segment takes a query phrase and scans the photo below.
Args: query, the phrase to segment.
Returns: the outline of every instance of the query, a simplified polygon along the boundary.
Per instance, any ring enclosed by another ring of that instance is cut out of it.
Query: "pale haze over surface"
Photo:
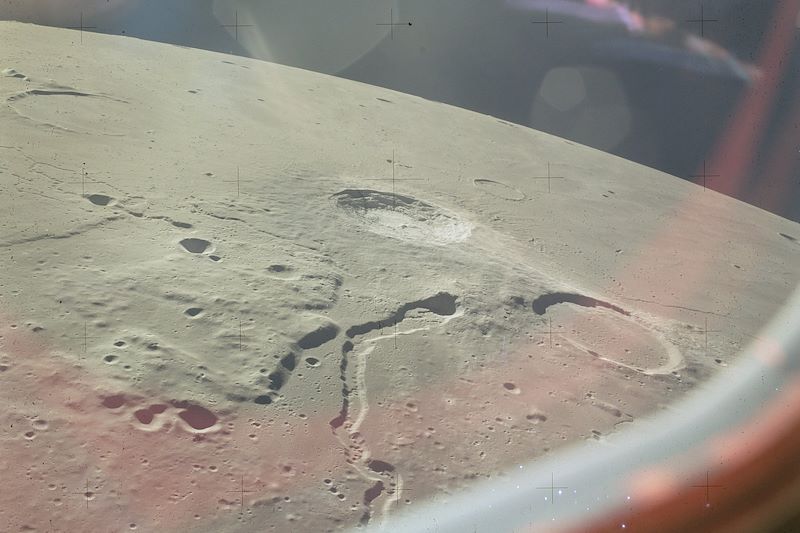
[[[800,279],[800,224],[698,185],[581,144],[480,113],[380,87],[270,62],[193,48],[198,32],[187,30],[185,48],[138,38],[0,21],[0,188],[0,246],[5,250],[0,276],[0,418],[0,469],[8,479],[26,480],[0,495],[0,522],[11,530],[105,531],[329,531],[380,522],[437,494],[453,492],[571,443],[589,441],[603,447],[605,437],[635,420],[658,412],[727,367],[781,306]],[[386,31],[368,23],[383,12],[351,8],[366,24],[338,25],[333,13],[304,14],[321,40],[329,28],[353,38],[316,63],[342,68],[378,45]],[[92,24],[141,20],[142,38],[153,20],[140,3],[111,2]],[[203,45],[239,52],[229,33],[216,30]],[[168,3],[178,16],[194,14],[184,3]],[[200,14],[221,9],[213,2],[196,2]],[[288,21],[273,30],[290,41]],[[59,24],[56,9],[40,23]]]

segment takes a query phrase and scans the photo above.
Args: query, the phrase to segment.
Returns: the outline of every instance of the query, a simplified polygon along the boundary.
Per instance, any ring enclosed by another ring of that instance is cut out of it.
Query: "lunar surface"
[[[393,515],[579,441],[602,442],[637,417],[653,415],[730,364],[783,302],[800,278],[799,225],[663,173],[543,133],[424,99],[276,64],[115,36],[80,32],[0,22],[0,248],[0,396],[2,400],[0,522],[2,531],[282,532],[335,531],[387,522]]]

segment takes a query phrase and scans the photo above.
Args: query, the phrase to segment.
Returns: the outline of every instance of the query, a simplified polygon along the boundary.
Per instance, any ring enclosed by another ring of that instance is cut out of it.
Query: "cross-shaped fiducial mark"
[[[405,22],[395,22],[393,14],[393,7],[390,11],[390,21],[387,23],[376,23],[377,26],[390,26],[390,37],[392,41],[394,37],[394,26],[412,26],[412,22],[409,21]]]
[[[242,351],[243,347],[242,338],[243,340],[243,330],[242,325],[241,318],[238,318],[238,331],[239,329],[238,335],[239,351]]]
[[[715,178],[720,176],[717,174],[712,174],[708,172],[707,167],[707,163],[704,159],[703,164],[703,172],[700,174],[696,174],[689,177],[693,179],[702,178],[702,180],[704,191],[707,189],[707,180]]]
[[[397,328],[398,322],[396,318],[391,325],[393,329],[393,337],[394,349],[397,350]],[[383,330],[386,325],[383,321],[378,321],[378,325],[379,329],[381,335],[383,335]]]
[[[708,333],[719,333],[719,330],[709,330],[708,325],[708,319],[706,316],[704,319],[704,327],[700,330],[704,335],[704,343],[706,355],[708,352]]]
[[[551,504],[554,503],[554,498],[555,492],[557,489],[560,495],[562,490],[565,490],[569,487],[563,486],[556,486],[554,483],[554,475],[555,474],[551,473],[551,482],[549,486],[543,487],[537,487],[537,489],[542,490],[550,490],[550,498]]]
[[[547,331],[536,331],[533,333],[537,333],[543,335],[547,335],[549,340],[549,345],[551,349],[553,346],[553,337],[552,318],[548,317],[548,327]]]
[[[403,493],[408,492],[413,492],[413,489],[409,489],[404,486],[400,487],[400,479],[399,474],[395,470],[394,477],[395,504],[399,505],[401,498]]]
[[[394,149],[392,151],[392,159],[386,161],[392,164],[391,177],[389,178],[367,178],[368,181],[392,181],[392,209],[396,211],[396,187],[395,185],[397,181],[425,181],[425,178],[403,178],[397,177],[396,166],[396,153]]]
[[[94,26],[85,26],[84,23],[84,15],[82,10],[80,13],[80,25],[78,26],[68,27],[68,29],[79,29],[80,33],[80,42],[82,45],[82,41],[83,31],[85,30],[92,29],[96,29],[96,27]]]
[[[235,39],[238,43],[238,29],[241,27],[252,27],[252,24],[239,24],[238,19],[238,9],[235,12],[235,23],[231,25],[227,25],[223,24],[221,26],[225,28],[235,28]]]
[[[530,179],[537,180],[547,180],[548,188],[548,193],[552,192],[551,184],[553,179],[565,179],[565,176],[553,176],[551,173],[551,164],[549,161],[547,164],[547,176],[536,176],[530,177]]]
[[[237,199],[240,195],[241,187],[241,182],[252,182],[252,180],[245,180],[241,179],[240,172],[240,167],[237,166],[236,180],[222,180],[223,182],[228,183],[236,183],[237,195]]]
[[[99,337],[88,336],[88,324],[85,320],[83,331],[81,335],[74,336],[71,338],[79,339],[83,341],[83,349],[82,353],[84,354],[87,352],[88,344],[88,339],[95,339]]]
[[[710,488],[722,488],[722,485],[714,485],[710,484],[709,479],[709,473],[710,472],[706,471],[706,477],[705,484],[699,485],[693,485],[690,487],[697,488],[701,488],[705,489],[705,507],[711,507],[710,498]]]
[[[715,23],[719,21],[715,19],[709,19],[705,18],[704,13],[704,7],[702,3],[700,5],[700,19],[689,19],[685,22],[690,23],[698,23],[700,26],[700,33],[704,38],[705,26],[706,23]]]
[[[559,21],[550,20],[549,15],[549,9],[545,9],[545,21],[531,21],[531,24],[544,24],[546,28],[546,37],[549,38],[549,26],[552,24],[561,24],[565,22]]]
[[[237,326],[237,331],[225,336],[229,339],[232,337],[236,339],[234,342],[236,342],[239,351],[244,351],[244,344],[243,342],[245,337],[243,332],[243,328],[242,319],[239,317],[236,318]]]
[[[86,191],[85,187],[86,183],[101,183],[99,182],[88,179],[88,173],[86,169],[86,164],[84,161],[81,168],[81,179],[78,181],[68,182],[75,184],[81,184],[82,188],[82,195],[86,197]]]
[[[240,493],[240,512],[243,513],[244,498],[244,494],[256,492],[249,490],[245,490],[244,485],[243,477],[242,475],[240,489],[236,490],[230,490],[225,492],[232,493]]]
[[[71,492],[71,494],[78,494],[82,495],[85,499],[86,505],[87,511],[89,507],[89,501],[94,499],[95,495],[98,494],[96,491],[91,491],[89,488],[88,480],[87,478],[84,491],[76,492]]]

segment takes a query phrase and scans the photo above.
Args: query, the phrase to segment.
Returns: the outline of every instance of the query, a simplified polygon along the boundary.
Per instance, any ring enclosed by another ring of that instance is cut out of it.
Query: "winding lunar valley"
[[[632,420],[657,412],[728,365],[781,305],[800,278],[800,226],[685,181],[546,134],[421,98],[276,64],[122,37],[80,32],[1,22],[0,107],[0,397],[2,401],[0,520],[3,531],[283,532],[340,530],[381,521],[576,441],[597,443]]]

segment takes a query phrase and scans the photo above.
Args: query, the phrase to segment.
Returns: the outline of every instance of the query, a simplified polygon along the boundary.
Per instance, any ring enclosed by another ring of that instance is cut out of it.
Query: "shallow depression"
[[[649,375],[667,374],[683,366],[684,360],[678,349],[657,332],[620,310],[603,306],[587,306],[570,302],[565,305],[560,305],[549,310],[547,314],[551,316],[553,329],[563,341],[579,349],[590,356],[622,368]]]
[[[126,115],[123,101],[105,95],[92,93],[52,83],[48,83],[36,88],[24,91],[7,98],[8,105],[21,116],[36,122],[80,133],[106,135],[123,135],[125,131],[123,122]],[[108,116],[121,117],[113,121],[108,120]]]
[[[523,192],[516,188],[501,182],[489,179],[474,179],[473,184],[479,189],[493,196],[507,200],[518,201],[524,200],[526,197]]]

